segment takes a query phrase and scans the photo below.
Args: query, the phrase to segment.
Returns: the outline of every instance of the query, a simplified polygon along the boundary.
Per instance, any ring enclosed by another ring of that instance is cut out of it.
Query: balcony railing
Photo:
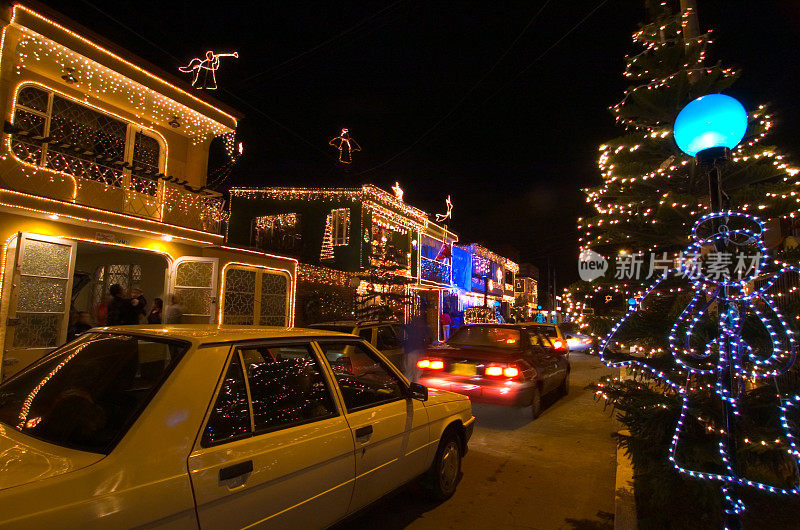
[[[445,263],[427,258],[421,256],[421,279],[442,284],[449,285],[451,282],[451,266]]]
[[[151,171],[65,148],[50,147],[39,138],[13,134],[11,140],[13,155],[0,162],[0,187],[33,195],[159,221],[180,227],[218,234],[220,230],[220,223],[226,216],[222,194],[208,190],[197,190]],[[44,150],[48,150],[46,167],[39,166]]]

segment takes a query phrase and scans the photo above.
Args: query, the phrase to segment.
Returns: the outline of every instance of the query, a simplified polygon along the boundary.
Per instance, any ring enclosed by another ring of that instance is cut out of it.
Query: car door
[[[354,486],[354,443],[348,423],[338,406],[323,364],[308,342],[240,345],[234,348],[215,400],[188,462],[200,526],[206,528],[239,528],[250,526],[285,528],[319,527],[331,524],[346,514]]]
[[[558,374],[559,361],[552,343],[548,337],[535,330],[531,330],[529,334],[537,364],[536,363],[537,370],[541,371],[543,386],[543,393],[548,393],[557,386],[560,381]]]
[[[336,360],[331,366],[353,435],[356,470],[355,486],[350,511],[357,510],[424,472],[435,447],[430,438],[427,411],[421,402],[410,398],[406,381],[383,359],[361,341],[334,340],[319,340],[318,344],[326,359]],[[349,359],[348,364],[341,361],[342,357]]]

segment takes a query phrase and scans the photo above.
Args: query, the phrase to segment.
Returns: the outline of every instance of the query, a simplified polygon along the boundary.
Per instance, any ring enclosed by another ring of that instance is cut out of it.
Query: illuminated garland
[[[721,482],[726,514],[738,514],[744,510],[744,503],[734,495],[733,486],[748,486],[773,493],[790,494],[800,493],[800,453],[788,423],[787,408],[800,404],[800,396],[778,395],[780,422],[798,483],[792,488],[778,487],[756,480],[750,480],[738,475],[732,456],[734,440],[722,429],[715,431],[723,435],[718,444],[719,455],[726,472],[716,473],[690,469],[679,464],[677,460],[678,445],[690,405],[690,391],[712,388],[719,399],[730,404],[736,417],[740,414],[739,403],[746,385],[785,373],[795,362],[796,341],[788,324],[777,308],[770,301],[765,291],[773,286],[778,277],[790,271],[799,272],[799,268],[791,266],[783,267],[759,288],[747,289],[747,284],[760,274],[760,266],[755,268],[749,277],[737,280],[720,280],[712,291],[711,280],[702,275],[688,276],[694,291],[693,298],[673,326],[669,336],[669,352],[678,368],[676,374],[686,379],[679,381],[648,365],[645,360],[609,360],[607,350],[617,332],[655,290],[672,274],[690,273],[685,263],[678,268],[670,270],[651,284],[642,294],[640,303],[630,307],[602,341],[599,352],[602,361],[610,367],[636,366],[664,382],[681,396],[682,407],[670,446],[669,460],[678,471],[693,477]],[[694,224],[693,233],[695,241],[688,250],[696,250],[723,240],[737,245],[754,243],[766,252],[761,237],[766,227],[757,217],[737,212],[723,212],[704,215]],[[726,301],[728,309],[719,318],[720,334],[699,350],[691,347],[692,334],[697,324],[707,317],[709,306],[720,301]],[[757,356],[752,346],[741,337],[746,314],[755,316],[769,334],[772,353],[766,357]],[[748,221],[758,228],[733,228],[704,237],[697,235],[701,224],[720,218],[724,226],[733,218]],[[691,387],[691,379],[711,378],[715,383]],[[734,376],[736,392],[723,382],[730,372]],[[769,314],[756,308],[755,301],[762,302]]]
[[[87,103],[92,95],[100,100],[108,100],[109,96],[117,96],[137,109],[137,118],[147,120],[163,126],[178,117],[178,123],[192,140],[194,145],[200,144],[208,138],[230,132],[231,128],[134,81],[123,75],[75,52],[22,26],[17,26],[25,37],[18,45],[18,63],[14,70],[19,76],[26,67],[36,71],[49,64],[54,70],[69,71],[70,85],[85,92]]]

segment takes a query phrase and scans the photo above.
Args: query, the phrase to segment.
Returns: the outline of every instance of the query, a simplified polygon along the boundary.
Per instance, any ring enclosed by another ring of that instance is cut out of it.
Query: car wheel
[[[460,441],[456,433],[451,430],[446,430],[440,441],[435,458],[431,467],[422,478],[420,483],[427,496],[437,501],[443,501],[449,499],[454,493],[460,478],[461,466],[461,452]]]
[[[564,379],[559,387],[559,392],[561,396],[565,396],[568,395],[569,391],[569,385],[570,373],[568,370],[565,375]]]
[[[535,419],[539,417],[541,413],[542,409],[542,396],[540,390],[538,386],[534,386],[532,399],[530,407],[530,413],[532,418]]]

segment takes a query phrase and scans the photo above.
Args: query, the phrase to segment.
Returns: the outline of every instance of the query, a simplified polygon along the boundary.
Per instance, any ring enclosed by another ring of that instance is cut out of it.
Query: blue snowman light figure
[[[760,258],[767,255],[763,239],[765,224],[756,217],[736,212],[714,212],[701,217],[693,227],[693,243],[676,259],[676,267],[666,272],[650,285],[603,340],[599,354],[604,363],[613,367],[631,366],[648,372],[670,386],[681,398],[682,406],[672,439],[668,457],[678,471],[693,477],[720,482],[726,514],[739,514],[746,508],[736,493],[736,487],[750,487],[781,494],[800,493],[800,453],[787,416],[789,408],[800,404],[800,396],[786,394],[780,387],[780,376],[794,364],[796,344],[792,331],[770,295],[779,279],[789,273],[799,273],[800,269],[790,266],[768,271],[763,259],[757,259],[746,271],[732,272],[734,259],[712,259],[715,249],[727,248],[730,255],[740,255],[747,248]],[[668,339],[668,351],[674,369],[664,370],[662,363],[613,350],[619,336],[624,336],[626,327],[666,291],[675,290],[675,282],[683,283],[683,290],[691,294],[691,299],[672,326]],[[764,451],[774,451],[792,473],[770,484],[749,463],[740,463],[734,455],[744,444],[759,444]],[[697,440],[698,431],[716,443],[716,458],[701,462],[687,458],[688,439]],[[758,391],[762,408],[760,414],[751,414],[751,396]],[[709,410],[708,402],[716,413],[702,418],[697,410]],[[753,439],[754,432],[771,433],[770,439]],[[770,414],[763,414],[764,402],[769,403]]]

